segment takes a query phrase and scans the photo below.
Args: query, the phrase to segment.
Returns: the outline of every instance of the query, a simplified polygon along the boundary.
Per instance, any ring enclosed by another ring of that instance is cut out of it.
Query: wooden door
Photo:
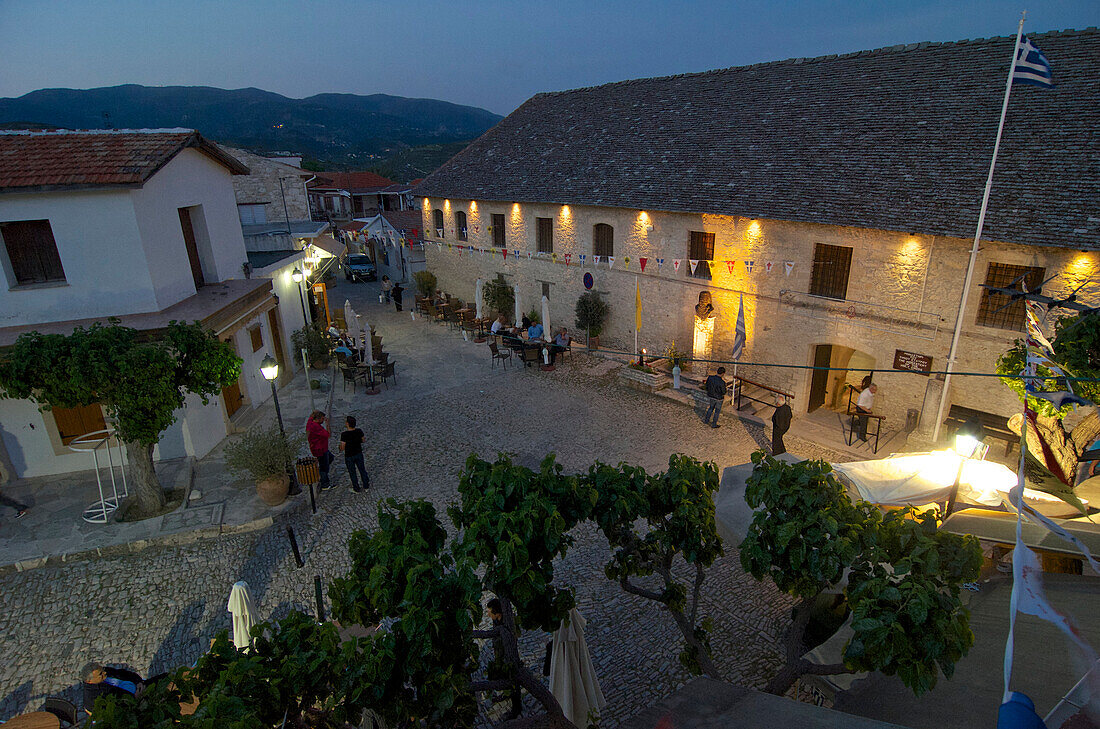
[[[231,418],[240,408],[243,402],[243,396],[240,387],[239,378],[229,386],[222,389],[222,395],[226,410],[227,416]],[[232,338],[225,340],[235,354],[237,353]]]
[[[71,408],[52,407],[51,412],[54,418],[62,444],[67,445],[80,436],[106,429],[102,407],[98,403],[90,405]]]
[[[815,349],[814,362],[814,368],[811,383],[807,413],[811,412],[824,405],[826,397],[829,369],[815,369],[818,368],[829,368],[831,360],[831,345],[817,345]]]
[[[178,212],[190,266],[196,288],[201,288],[205,284],[192,219],[188,208],[179,208]]]
[[[268,312],[268,322],[271,335],[275,359],[279,362],[280,368],[280,379],[289,378],[290,372],[285,358],[283,342],[276,309],[270,309]]]

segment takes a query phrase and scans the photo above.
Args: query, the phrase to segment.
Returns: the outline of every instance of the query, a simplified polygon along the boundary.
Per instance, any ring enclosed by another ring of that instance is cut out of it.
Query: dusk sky
[[[1024,3],[1005,0],[880,0],[819,2],[780,0],[733,2],[653,2],[649,0],[559,0],[552,2],[369,0],[290,2],[279,0],[88,0],[82,1],[0,0],[0,96],[16,96],[44,87],[86,88],[131,83],[150,85],[205,85],[225,88],[256,87],[297,98],[323,92],[378,93],[442,99],[506,114],[535,93],[629,79],[682,73],[796,57],[841,53],[919,41],[941,41],[1014,34]],[[1030,3],[1025,33],[1100,25],[1099,0],[1045,0]]]

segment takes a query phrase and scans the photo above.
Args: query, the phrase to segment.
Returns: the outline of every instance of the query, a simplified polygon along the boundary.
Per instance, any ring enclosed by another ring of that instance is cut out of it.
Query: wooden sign
[[[932,367],[933,358],[926,355],[900,350],[896,350],[894,359],[893,368],[896,370],[903,370],[915,372],[923,374],[927,377]]]

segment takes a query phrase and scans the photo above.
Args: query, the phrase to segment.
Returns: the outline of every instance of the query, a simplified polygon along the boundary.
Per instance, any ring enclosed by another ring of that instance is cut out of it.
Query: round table
[[[3,724],[4,729],[60,729],[60,719],[53,713],[42,711],[38,711],[12,717],[10,720]]]

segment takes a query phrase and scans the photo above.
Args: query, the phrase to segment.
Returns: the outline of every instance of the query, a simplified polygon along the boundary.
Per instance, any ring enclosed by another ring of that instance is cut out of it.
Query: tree
[[[617,467],[598,463],[589,470],[587,478],[598,496],[593,516],[612,549],[612,558],[604,568],[608,578],[619,583],[624,591],[659,602],[668,610],[686,642],[679,660],[694,674],[704,673],[714,678],[721,678],[711,658],[709,640],[710,620],[698,621],[698,609],[706,571],[723,552],[715,521],[714,493],[718,491],[719,481],[716,466],[681,454],[670,455],[668,471],[650,476],[641,468],[622,463]],[[688,587],[676,579],[673,570],[677,556],[692,568],[691,598],[688,602]],[[657,574],[664,586],[658,592],[638,585],[635,578]]]
[[[587,291],[578,298],[575,309],[575,324],[578,328],[587,332],[587,336],[598,337],[602,332],[610,311],[609,305],[594,291]]]
[[[499,315],[509,317],[513,315],[515,304],[515,291],[505,280],[499,272],[494,279],[487,281],[483,284],[483,298],[485,303],[491,311],[495,311]]]
[[[863,501],[853,503],[827,463],[813,460],[790,465],[758,451],[752,457],[754,468],[746,487],[746,502],[757,512],[740,547],[742,566],[757,579],[771,578],[779,589],[798,599],[785,638],[786,664],[764,690],[783,695],[802,674],[828,675],[875,670],[898,677],[918,695],[934,687],[939,671],[950,678],[955,664],[973,643],[966,610],[959,597],[961,584],[978,578],[982,555],[976,538],[937,531],[938,511],[918,513],[911,506],[884,514],[875,506]],[[852,613],[852,637],[844,648],[843,662],[829,665],[814,664],[802,657],[808,649],[806,634],[817,598],[829,589],[838,589]],[[848,570],[847,585],[839,584]]]
[[[1058,408],[1048,400],[1027,396],[1028,408],[1035,412],[1035,418],[1027,427],[1027,451],[1066,485],[1074,486],[1081,456],[1100,435],[1100,412],[1093,406],[1070,432],[1065,429],[1064,420],[1071,411],[1070,407]],[[1073,392],[1095,404],[1100,403],[1100,310],[1091,310],[1058,320],[1055,326],[1055,336],[1051,343],[1054,351],[1053,361],[1073,377],[1087,379],[1072,383]],[[1026,342],[1018,339],[1014,347],[1003,354],[998,360],[996,368],[1004,383],[1022,399],[1026,396],[1024,380],[1017,377],[1026,368]],[[1067,390],[1067,383],[1047,368],[1039,366],[1036,373],[1046,378],[1039,382],[1039,392],[1055,392]],[[1009,419],[1009,428],[1019,434],[1024,420],[1021,413]]]
[[[3,397],[33,400],[45,411],[52,407],[73,407],[101,404],[127,449],[131,482],[136,487],[129,513],[139,518],[157,514],[165,505],[165,495],[153,468],[152,451],[162,432],[176,421],[176,411],[183,407],[186,393],[198,395],[204,403],[239,378],[241,361],[228,346],[198,324],[171,323],[155,335],[119,325],[118,320],[111,320],[109,325],[95,324],[87,328],[77,327],[70,335],[31,333],[22,334],[0,362],[0,391]]]

